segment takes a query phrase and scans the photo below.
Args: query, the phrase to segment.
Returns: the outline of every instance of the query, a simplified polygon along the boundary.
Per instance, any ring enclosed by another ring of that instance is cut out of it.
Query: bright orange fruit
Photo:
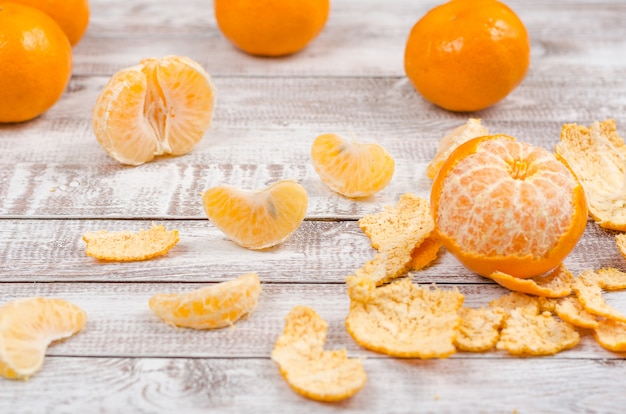
[[[40,10],[49,15],[60,27],[65,33],[72,45],[77,44],[83,36],[88,26],[90,15],[89,0],[9,0],[13,3],[20,3]]]
[[[159,294],[152,296],[149,301],[149,307],[157,316],[169,324],[176,326],[197,329],[213,329],[231,326],[237,321],[250,313],[256,308],[261,290],[260,281],[256,273],[248,273],[231,280],[219,283],[185,293]]]
[[[92,125],[97,140],[110,156],[121,163],[131,165],[139,165],[150,161],[156,156],[167,154],[172,155],[180,155],[188,153],[203,137],[211,123],[214,105],[214,88],[209,75],[200,65],[187,57],[177,56],[168,56],[160,59],[145,59],[138,65],[117,72],[107,83],[98,97],[92,115]]]
[[[226,38],[240,49],[252,55],[269,56],[278,56],[291,54],[299,51],[312,41],[323,29],[328,18],[330,7],[330,0],[214,0],[215,17],[219,28]]]
[[[42,367],[46,350],[51,342],[69,337],[80,331],[85,326],[87,319],[86,313],[76,305],[61,299],[35,297],[31,298],[14,300],[6,303],[0,308],[0,375],[12,379],[26,379],[35,373]]]
[[[262,190],[248,190],[226,185],[212,187],[203,194],[203,203],[206,214],[213,224],[228,236],[231,240],[244,247],[251,249],[265,249],[282,243],[299,227],[305,216],[308,203],[308,196],[304,187],[292,180],[283,180],[273,184]]]
[[[55,104],[64,92],[71,76],[72,68],[72,49],[67,37],[55,21],[43,12],[34,8],[18,4],[1,2],[0,7],[0,123],[28,121],[42,114]]]
[[[550,152],[545,149],[520,142],[507,135],[492,135],[473,139],[461,145],[451,153],[436,177],[431,192],[431,207],[437,233],[444,246],[472,271],[487,277],[497,271],[516,277],[527,278],[541,275],[557,267],[574,247],[584,231],[587,220],[587,206],[583,189],[567,168]]]
[[[391,156],[381,145],[373,143],[364,144],[354,140],[347,140],[335,134],[323,134],[316,138],[311,149],[312,163],[321,180],[333,190],[342,195],[355,198],[369,196],[381,190],[389,183],[393,176],[395,167],[395,161]]]
[[[432,9],[414,25],[407,40],[404,59],[405,71],[412,84],[425,99],[445,109],[453,111],[476,111],[493,105],[508,95],[525,77],[530,61],[530,43],[528,34],[523,23],[509,7],[497,0],[453,0]]]

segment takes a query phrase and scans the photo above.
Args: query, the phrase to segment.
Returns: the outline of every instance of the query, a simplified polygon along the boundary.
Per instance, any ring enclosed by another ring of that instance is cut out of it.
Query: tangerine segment
[[[351,397],[364,387],[367,379],[361,360],[348,358],[345,349],[330,351],[323,350],[326,339],[327,324],[312,308],[303,306],[295,306],[288,315],[283,334],[277,339],[271,357],[279,366],[281,374],[292,389],[305,397],[320,401],[338,401]]]
[[[366,197],[382,190],[390,181],[393,176],[395,165],[395,161],[391,156],[381,145],[373,143],[364,144],[354,140],[347,140],[335,134],[323,134],[316,138],[311,149],[311,154],[313,166],[323,182],[334,191],[347,197]]]
[[[249,314],[256,308],[261,290],[261,283],[256,273],[248,273],[229,281],[219,283],[185,293],[171,294],[158,294],[151,297],[149,301],[149,307],[157,316],[170,325],[198,329],[213,329],[231,326],[240,319]]]
[[[626,202],[626,145],[617,132],[615,120],[609,119],[602,122],[594,122],[589,128],[575,124],[567,124],[563,125],[559,142],[554,149],[558,158],[567,165],[576,176],[585,190],[590,215],[601,227],[622,231],[626,231],[626,210],[623,208]]]
[[[575,178],[548,150],[519,142],[507,135],[492,135],[473,139],[459,146],[448,158],[434,181],[431,193],[431,207],[438,236],[445,247],[469,269],[486,277],[496,272],[506,273],[515,277],[528,278],[543,274],[555,268],[568,255],[584,232],[587,214],[584,191]]]
[[[119,261],[136,261],[145,260],[165,254],[179,241],[179,235],[178,230],[173,230],[167,231],[163,225],[159,225],[153,224],[149,230],[141,230],[136,233],[127,231],[111,232],[104,230],[93,232],[88,232],[83,235],[83,239],[86,243],[86,249],[85,253],[89,256],[102,260]]]
[[[427,168],[426,173],[429,178],[434,179],[439,170],[449,155],[460,145],[474,138],[487,135],[489,134],[487,129],[482,125],[480,119],[470,118],[466,123],[456,128],[442,138],[439,144],[437,152],[435,156],[428,165]]]
[[[76,305],[61,299],[36,297],[14,300],[4,304],[0,309],[0,375],[12,379],[26,379],[38,371],[42,366],[47,347],[54,341],[67,338],[82,330],[86,323],[87,317],[86,313]]]
[[[462,305],[464,297],[458,290],[443,290],[414,285],[408,277],[376,288],[374,282],[367,278],[360,278],[358,282],[348,286],[348,293],[350,297],[350,310],[345,322],[347,330],[357,343],[367,349],[397,357],[442,358],[447,357],[456,352],[454,342],[461,320],[458,312]]]
[[[496,272],[488,277],[502,286],[514,291],[550,298],[561,298],[570,295],[572,291],[571,286],[571,282],[573,279],[573,274],[567,270],[563,264],[562,264],[544,276],[538,276],[527,279],[522,279],[500,272]]]
[[[292,180],[281,180],[264,189],[255,191],[242,189],[226,185],[214,187],[206,191],[203,196],[203,205],[208,218],[224,233],[233,241],[242,246],[251,249],[265,249],[282,243],[298,228],[305,217],[308,203],[308,196],[304,187]]]
[[[189,152],[202,138],[211,123],[214,105],[214,87],[208,74],[200,65],[187,57],[177,56],[169,56],[159,59],[144,59],[138,65],[116,72],[104,87],[97,99],[92,115],[92,125],[97,140],[110,156],[121,163],[131,165],[139,165],[150,161],[156,156],[167,154],[180,155]]]

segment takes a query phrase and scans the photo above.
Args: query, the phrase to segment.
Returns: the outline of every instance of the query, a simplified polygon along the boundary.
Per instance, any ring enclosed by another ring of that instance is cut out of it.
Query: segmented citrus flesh
[[[0,375],[12,379],[26,379],[41,369],[47,348],[52,342],[69,337],[82,330],[86,323],[87,317],[86,313],[76,305],[61,299],[52,298],[32,297],[34,298],[18,299],[5,303],[0,309]]]
[[[257,273],[248,273],[229,281],[219,283],[185,293],[156,294],[149,299],[149,307],[159,318],[171,325],[196,329],[213,329],[231,326],[243,317],[251,313],[256,308],[261,291],[261,284]]]
[[[140,64],[120,71],[113,75],[98,96],[92,115],[92,126],[98,142],[111,157],[123,164],[138,165],[151,161],[155,156],[166,155],[181,155],[189,152],[203,137],[211,123],[214,105],[214,87],[208,74],[197,62],[182,56],[169,56],[159,59],[143,59]]]
[[[124,231],[110,232],[106,230],[100,230],[83,234],[83,239],[86,243],[86,248],[85,253],[89,256],[97,258],[101,260],[116,261],[136,261],[145,260],[166,254],[179,240],[179,234],[178,230],[168,230],[162,225],[153,224],[151,228],[147,230],[140,230],[136,232]]]
[[[445,247],[469,269],[486,277],[496,272],[502,272],[515,277],[528,278],[541,275],[557,267],[574,247],[584,231],[586,225],[587,209],[583,190],[569,170],[547,150],[517,141],[507,135],[492,135],[473,139],[461,145],[451,153],[434,181],[431,193],[431,207],[438,236]]]
[[[281,180],[261,190],[249,190],[227,185],[212,187],[203,194],[203,203],[206,214],[211,222],[233,241],[241,246],[251,249],[264,249],[283,243],[299,227],[305,217],[308,203],[308,196],[304,187],[292,180]]]
[[[580,182],[585,191],[590,215],[601,227],[622,231],[626,230],[626,163],[626,145],[623,140],[618,134],[615,120],[609,119],[602,122],[593,122],[591,126],[587,127],[575,124],[563,124],[559,143],[555,146],[555,153],[564,164],[568,166]]]
[[[294,391],[308,398],[321,401],[338,401],[351,397],[363,388],[367,379],[361,360],[348,357],[345,349],[330,351],[324,350],[328,325],[312,308],[303,306],[295,306],[288,315],[283,334],[277,339],[271,357],[279,366],[281,374]]]
[[[470,118],[466,123],[456,128],[444,136],[440,141],[436,154],[427,167],[426,173],[429,178],[434,179],[439,170],[447,158],[458,146],[471,139],[487,135],[489,135],[488,131],[481,123],[481,119]]]
[[[323,134],[316,138],[311,149],[311,154],[313,166],[323,182],[334,191],[347,197],[357,198],[370,196],[382,190],[392,179],[395,167],[395,161],[391,156],[381,145],[373,143],[361,143],[355,140],[348,140],[334,134]]]

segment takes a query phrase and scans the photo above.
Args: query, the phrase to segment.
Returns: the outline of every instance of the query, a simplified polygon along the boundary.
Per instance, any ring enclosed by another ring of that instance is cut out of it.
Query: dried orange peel
[[[606,283],[610,286],[609,282],[605,282],[602,273],[597,273],[590,270],[584,270],[572,283],[572,288],[580,302],[586,311],[594,315],[622,322],[626,322],[626,316],[608,304],[605,300],[602,294],[602,290]]]
[[[329,402],[342,400],[351,397],[363,388],[367,379],[361,360],[347,357],[346,349],[331,351],[324,350],[328,325],[312,308],[303,306],[295,306],[288,315],[283,334],[278,338],[271,355],[272,360],[278,364],[281,374],[292,389],[305,397],[316,400]]]
[[[462,307],[459,312],[462,321],[454,342],[458,350],[469,352],[482,352],[490,350],[496,345],[499,339],[502,326],[506,314],[502,308],[468,308]]]
[[[245,248],[258,250],[270,248],[286,241],[298,228],[304,219],[306,214],[308,203],[308,195],[306,190],[303,186],[292,180],[281,180],[265,188],[258,190],[249,190],[227,185],[223,185],[210,188],[203,194],[203,204],[205,212],[210,221],[234,242]]]
[[[229,281],[219,283],[184,293],[158,294],[151,297],[149,301],[149,306],[156,316],[172,326],[184,327],[196,329],[213,329],[231,326],[240,319],[251,314],[257,306],[262,287],[258,275],[254,273],[248,273]]]
[[[496,272],[489,276],[489,277],[500,285],[514,291],[551,298],[557,298],[566,297],[572,293],[571,282],[574,276],[562,264],[545,276],[538,276],[527,279],[522,279],[500,272]]]
[[[370,196],[382,190],[392,179],[395,167],[395,162],[391,155],[380,144],[372,143],[360,143],[354,139],[350,140],[345,139],[335,134],[324,134],[319,136],[314,140],[311,150],[312,163],[321,180],[332,190],[347,197],[357,198]]]
[[[626,323],[609,319],[599,321],[599,326],[594,331],[594,336],[596,340],[602,347],[615,352],[626,352]]]
[[[164,226],[153,224],[151,228],[147,230],[140,230],[137,232],[123,231],[115,232],[109,232],[105,230],[84,233],[82,238],[86,243],[86,248],[85,253],[89,256],[102,260],[113,261],[138,261],[145,260],[166,254],[179,240],[179,234],[178,230],[166,230]]]
[[[588,329],[594,329],[598,328],[599,324],[596,316],[586,311],[578,299],[574,297],[567,297],[557,300],[554,311],[559,318],[575,326]]]
[[[47,348],[52,342],[70,337],[83,329],[87,320],[87,315],[82,309],[75,305],[62,299],[36,297],[16,300],[5,303],[0,309],[0,375],[12,379],[26,379],[41,369]]]
[[[462,305],[464,297],[458,290],[442,290],[435,287],[431,288],[416,285],[407,277],[377,288],[373,281],[367,278],[360,278],[347,288],[350,299],[350,309],[345,324],[348,332],[358,344],[367,349],[392,356],[407,358],[445,358],[456,352],[454,342],[461,320],[458,311]]]
[[[470,118],[466,123],[456,128],[447,134],[440,140],[437,152],[436,154],[427,167],[426,173],[429,178],[434,179],[436,175],[445,161],[456,147],[474,138],[482,136],[489,135],[488,131],[481,123],[481,119]]]

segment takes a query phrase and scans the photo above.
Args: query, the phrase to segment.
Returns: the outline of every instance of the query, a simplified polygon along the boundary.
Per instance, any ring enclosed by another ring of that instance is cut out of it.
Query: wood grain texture
[[[199,413],[265,413],[288,412],[311,413],[378,413],[455,412],[534,413],[538,412],[597,413],[621,412],[626,401],[626,396],[615,389],[623,382],[625,360],[580,360],[575,363],[558,359],[545,359],[535,365],[533,370],[527,369],[528,361],[523,359],[445,360],[397,360],[365,359],[364,366],[369,378],[365,388],[351,399],[338,403],[319,403],[304,399],[291,390],[282,379],[275,364],[267,359],[76,358],[52,357],[45,360],[45,369],[26,383],[6,381],[0,389],[0,403],[21,412],[58,414],[91,411],[109,413],[127,412],[140,413],[170,412]],[[608,383],[615,384],[615,388],[603,386]]]

